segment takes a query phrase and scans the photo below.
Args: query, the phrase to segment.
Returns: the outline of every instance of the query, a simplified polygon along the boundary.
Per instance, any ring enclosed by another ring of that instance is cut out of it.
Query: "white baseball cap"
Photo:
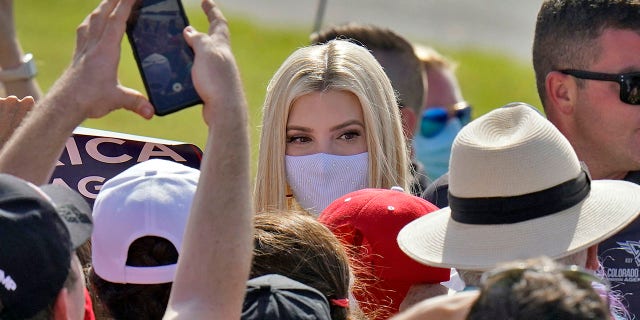
[[[153,236],[163,238],[171,242],[179,253],[181,246],[185,228],[199,176],[199,170],[172,161],[157,159],[153,159],[137,164],[108,180],[101,189],[94,204],[93,214],[94,226],[92,237],[92,263],[95,273],[101,278],[107,281],[117,283],[152,284],[172,282],[175,274],[176,264],[151,267],[136,267],[126,265],[129,247],[137,239],[147,236]]]

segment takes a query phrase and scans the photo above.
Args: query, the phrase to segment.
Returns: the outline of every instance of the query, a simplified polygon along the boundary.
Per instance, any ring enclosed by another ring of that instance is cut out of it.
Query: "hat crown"
[[[93,215],[95,226],[92,238],[92,260],[95,273],[103,279],[111,282],[122,283],[153,284],[173,281],[176,264],[151,267],[136,267],[126,265],[129,247],[137,239],[147,236],[160,237],[172,243],[179,252],[192,202],[199,178],[199,171],[176,162],[160,159],[152,159],[137,164],[118,174],[104,184],[95,201]]]
[[[452,146],[449,183],[450,194],[463,198],[506,197],[527,194],[547,189],[577,177],[581,171],[581,165],[570,143],[553,125],[531,106],[524,104],[516,104],[494,110],[480,117],[463,128],[456,137]]]

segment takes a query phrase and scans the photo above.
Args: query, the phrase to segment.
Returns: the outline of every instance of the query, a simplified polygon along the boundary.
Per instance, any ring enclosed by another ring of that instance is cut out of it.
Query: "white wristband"
[[[37,74],[37,70],[35,64],[33,60],[33,55],[30,53],[26,53],[22,59],[22,64],[15,68],[7,70],[0,70],[0,82],[7,82],[19,80],[25,80],[33,78]]]

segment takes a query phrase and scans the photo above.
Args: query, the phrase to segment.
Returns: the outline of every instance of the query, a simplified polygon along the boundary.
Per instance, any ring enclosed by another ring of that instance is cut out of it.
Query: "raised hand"
[[[211,0],[203,0],[202,7],[210,22],[209,34],[200,33],[191,27],[185,28],[184,33],[187,42],[196,53],[192,74],[197,91],[204,102],[203,115],[209,127],[209,133],[200,169],[201,174],[185,233],[182,250],[165,319],[175,318],[188,319],[239,319],[250,267],[252,250],[252,222],[253,210],[251,192],[249,140],[247,126],[247,105],[239,75],[229,43],[229,32],[226,21],[220,11]]]
[[[198,32],[191,26],[185,28],[184,33],[185,39],[195,52],[195,59],[192,71],[192,75],[196,89],[204,102],[203,115],[206,123],[211,125],[211,120],[221,111],[215,109],[233,106],[239,102],[246,105],[243,89],[235,59],[231,50],[229,29],[225,17],[212,0],[204,0],[201,5],[210,23],[208,34]]]
[[[120,57],[120,45],[126,29],[126,22],[135,0],[103,0],[99,6],[89,15],[85,19],[77,29],[76,47],[71,64],[51,90],[55,94],[60,93],[72,102],[67,105],[80,110],[72,112],[83,119],[101,117],[116,109],[123,108],[133,111],[147,119],[153,117],[153,108],[143,94],[135,90],[120,85],[117,76],[117,69]]]
[[[127,19],[135,0],[103,0],[99,5],[82,23],[77,30],[77,39],[75,51],[70,65],[52,87],[44,98],[40,100],[6,144],[0,152],[0,172],[10,173],[37,184],[42,184],[48,181],[66,141],[76,127],[86,119],[101,117],[114,110],[122,108],[130,110],[147,119],[153,116],[153,107],[141,92],[119,85],[117,73],[120,56],[120,44],[125,32]]]
[[[22,49],[18,38],[16,32],[13,0],[0,0],[0,69],[14,69],[21,65],[24,53]],[[30,79],[17,80],[0,83],[0,93],[2,88],[3,86],[5,95],[14,95],[20,98],[30,96],[37,101],[42,94],[35,78]]]

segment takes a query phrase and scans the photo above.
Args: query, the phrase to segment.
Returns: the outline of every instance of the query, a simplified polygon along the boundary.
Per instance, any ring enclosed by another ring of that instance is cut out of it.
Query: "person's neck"
[[[628,173],[628,171],[621,171],[617,172],[612,172],[607,174],[603,174],[596,177],[597,176],[592,176],[592,179],[600,179],[619,180],[623,180],[626,176]]]
[[[574,130],[575,126],[568,123],[562,117],[551,113],[546,114],[548,118],[569,141],[576,153],[580,161],[586,163],[589,172],[592,179],[597,180],[605,179],[614,180],[623,180],[629,172],[629,168],[621,168],[621,165],[611,159],[611,155],[604,153],[600,150],[594,147],[591,142],[585,140]]]
[[[607,179],[610,180],[621,180],[625,178],[629,171],[627,170],[621,170],[620,168],[616,168],[610,165],[606,162],[598,161],[595,159],[587,157],[582,158],[579,154],[579,159],[585,162],[592,179],[595,180]]]
[[[585,148],[578,143],[572,144],[580,161],[584,162],[587,166],[589,172],[593,180],[599,180],[603,179],[614,180],[623,180],[629,171],[628,168],[623,168],[609,157],[604,154],[600,154],[592,148]]]

